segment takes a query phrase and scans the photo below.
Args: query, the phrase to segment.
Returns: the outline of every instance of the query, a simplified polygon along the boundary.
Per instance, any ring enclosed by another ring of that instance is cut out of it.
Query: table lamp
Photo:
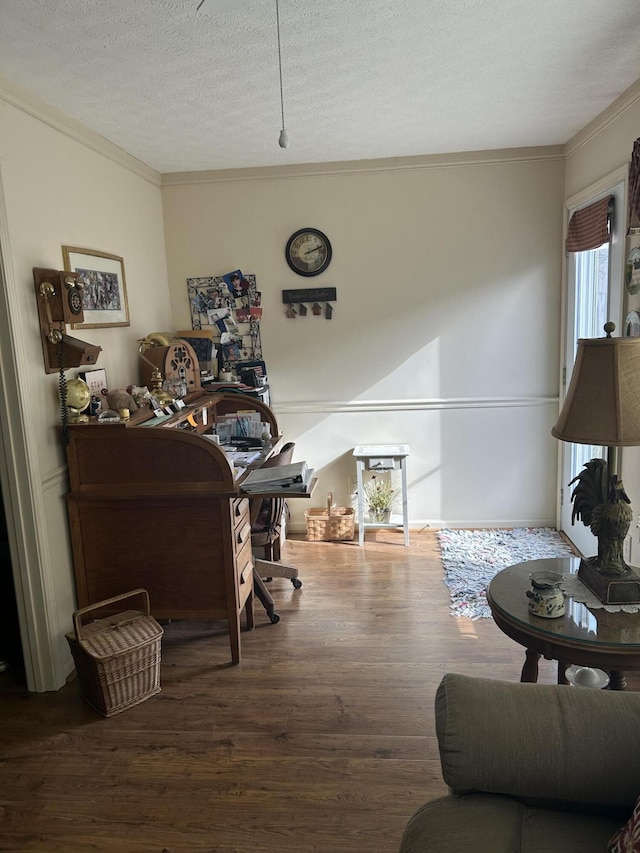
[[[153,345],[146,338],[137,340],[139,357],[152,368],[151,377],[151,383],[150,394],[157,399],[161,405],[172,402],[173,397],[162,389],[163,379],[162,374],[158,366],[144,355],[145,351]]]
[[[581,560],[578,577],[604,604],[640,603],[640,577],[623,559],[623,548],[633,514],[618,471],[618,447],[640,445],[640,338],[612,338],[615,324],[608,322],[604,327],[606,338],[580,339],[570,385],[560,416],[551,433],[562,441],[607,447],[607,459],[591,459],[569,485],[575,484],[571,497],[573,503],[572,524],[577,517],[592,530],[598,541],[598,555]]]

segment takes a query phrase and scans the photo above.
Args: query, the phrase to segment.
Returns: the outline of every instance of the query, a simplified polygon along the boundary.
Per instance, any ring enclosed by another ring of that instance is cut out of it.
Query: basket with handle
[[[327,541],[352,540],[354,536],[355,524],[355,512],[353,508],[333,506],[333,495],[329,491],[326,507],[309,509],[305,511],[307,541]]]
[[[82,698],[99,714],[109,717],[145,700],[160,691],[160,669],[162,628],[150,614],[150,604],[147,589],[137,589],[76,610],[73,615],[73,631],[66,634],[78,675]],[[144,598],[144,610],[126,610],[82,625],[82,619],[94,611],[106,608],[135,596]]]

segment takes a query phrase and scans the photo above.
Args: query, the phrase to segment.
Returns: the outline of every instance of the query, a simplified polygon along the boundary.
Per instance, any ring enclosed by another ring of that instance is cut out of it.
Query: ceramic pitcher
[[[556,618],[565,614],[565,601],[561,587],[562,575],[556,572],[548,571],[530,573],[531,588],[525,592],[529,600],[528,607],[530,612],[537,616],[545,618]]]

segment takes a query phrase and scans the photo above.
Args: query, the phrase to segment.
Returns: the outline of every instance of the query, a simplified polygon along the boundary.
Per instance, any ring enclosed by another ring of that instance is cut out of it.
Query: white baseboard
[[[424,530],[449,528],[453,529],[512,528],[539,528],[543,527],[556,528],[556,522],[555,518],[531,519],[509,519],[455,520],[431,520],[427,521],[409,520],[409,531],[420,532]],[[306,527],[302,522],[290,522],[287,529],[292,533],[306,533]],[[286,534],[287,525],[283,524],[283,530]],[[397,529],[402,529],[400,524]]]

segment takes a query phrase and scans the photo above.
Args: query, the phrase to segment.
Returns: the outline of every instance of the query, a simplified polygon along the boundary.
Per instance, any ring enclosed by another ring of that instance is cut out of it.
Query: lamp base
[[[632,568],[623,576],[602,573],[587,559],[582,559],[578,571],[578,577],[603,604],[640,604],[640,576]]]

